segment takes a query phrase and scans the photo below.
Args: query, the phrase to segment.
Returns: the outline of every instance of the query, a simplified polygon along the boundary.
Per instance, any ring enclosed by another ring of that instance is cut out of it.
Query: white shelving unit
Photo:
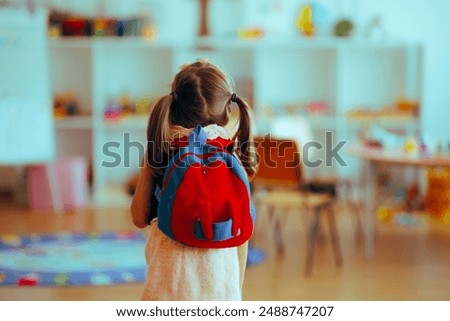
[[[97,39],[66,39],[50,40],[53,94],[63,91],[73,91],[80,100],[80,115],[56,121],[58,155],[65,156],[77,153],[85,156],[93,165],[93,201],[95,205],[128,206],[129,199],[125,194],[124,181],[135,172],[140,161],[140,150],[132,144],[126,145],[125,139],[145,145],[147,116],[131,116],[117,122],[104,122],[103,112],[110,99],[116,99],[122,94],[128,94],[135,99],[147,95],[156,96],[169,93],[171,81],[181,65],[199,58],[208,58],[222,67],[234,78],[238,94],[247,98],[254,108],[257,128],[264,135],[268,122],[262,118],[266,106],[271,106],[274,114],[283,114],[283,106],[290,104],[302,105],[312,101],[326,102],[329,107],[329,114],[321,116],[306,116],[313,130],[314,140],[323,141],[325,131],[332,131],[335,139],[354,140],[359,123],[345,121],[344,115],[349,109],[360,106],[378,109],[403,97],[420,100],[422,50],[420,45],[405,43],[375,43],[358,40],[324,39],[269,40],[249,41],[210,39],[200,39],[193,43],[176,44],[145,41],[139,38]],[[383,126],[415,132],[419,130],[419,118],[379,121]],[[314,169],[309,175],[352,175],[353,167],[342,168],[334,166]],[[110,169],[101,164],[116,161],[111,151],[122,158],[119,166]],[[105,155],[104,146],[109,142],[114,143]]]

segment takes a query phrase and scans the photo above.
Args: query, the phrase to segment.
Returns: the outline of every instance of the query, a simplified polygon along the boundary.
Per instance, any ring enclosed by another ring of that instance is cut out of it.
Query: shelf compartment
[[[261,108],[266,105],[270,105],[276,109],[283,109],[284,105],[289,104],[304,104],[314,101],[319,101],[326,102],[329,106],[332,115],[334,112],[334,106],[336,95],[336,50],[323,48],[317,49],[296,49],[274,48],[266,48],[257,53],[257,62],[258,67],[255,73],[255,88],[258,105],[257,108]]]
[[[344,111],[357,107],[362,107],[376,110],[403,98],[416,98],[414,97],[408,97],[408,77],[411,77],[408,72],[407,67],[407,51],[403,48],[381,48],[361,49],[357,48],[349,50],[345,49],[342,55],[342,73],[339,86],[343,96],[342,105]]]
[[[50,52],[52,91],[53,95],[55,95],[67,92],[73,93],[79,104],[78,108],[78,112],[82,114],[91,114],[92,96],[92,52],[90,47],[85,47],[55,46]]]
[[[95,107],[95,113],[102,114],[106,106],[113,100],[117,100],[121,94],[125,94],[135,99],[146,96],[157,96],[170,93],[170,85],[174,76],[172,66],[173,52],[171,48],[135,47],[128,48],[118,43],[114,45],[100,46],[96,49],[96,66],[94,78],[95,78],[96,98],[94,103]]]

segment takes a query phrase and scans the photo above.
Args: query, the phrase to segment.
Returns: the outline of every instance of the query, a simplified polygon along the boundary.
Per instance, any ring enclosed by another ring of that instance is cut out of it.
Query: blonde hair
[[[148,163],[155,173],[161,174],[164,167],[173,152],[170,142],[170,127],[176,125],[188,128],[192,128],[198,125],[205,126],[212,124],[223,126],[227,125],[230,119],[231,103],[235,102],[239,108],[239,126],[233,138],[236,152],[249,176],[253,177],[256,171],[256,161],[250,142],[250,128],[251,124],[248,104],[241,98],[235,95],[230,80],[219,67],[205,60],[200,60],[188,65],[183,65],[175,77],[171,87],[172,92],[159,98],[154,107],[150,116],[147,130],[148,148]]]

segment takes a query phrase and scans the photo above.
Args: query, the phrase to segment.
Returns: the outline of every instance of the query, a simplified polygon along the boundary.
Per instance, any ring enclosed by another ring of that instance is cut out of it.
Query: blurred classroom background
[[[170,93],[170,83],[182,64],[204,57],[222,67],[233,78],[237,94],[246,99],[252,108],[255,139],[263,140],[270,136],[285,142],[301,156],[296,168],[264,168],[252,184],[259,217],[251,244],[244,294],[246,300],[450,300],[450,239],[450,92],[448,88],[450,69],[450,23],[447,17],[450,3],[443,0],[377,0],[70,0],[0,0],[0,238],[0,299],[45,300],[138,300],[141,283],[62,287],[39,287],[39,278],[25,278],[26,288],[3,283],[11,269],[1,251],[10,249],[11,236],[77,232],[98,233],[133,229],[129,209],[146,140],[147,119],[156,97]]]

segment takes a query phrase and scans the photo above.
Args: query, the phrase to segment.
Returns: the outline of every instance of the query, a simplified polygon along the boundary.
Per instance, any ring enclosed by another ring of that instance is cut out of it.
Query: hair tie
[[[176,93],[175,92],[171,92],[170,94],[172,97],[175,102],[178,98]]]
[[[234,92],[231,96],[231,101],[235,103],[237,102],[237,94],[235,93]]]

